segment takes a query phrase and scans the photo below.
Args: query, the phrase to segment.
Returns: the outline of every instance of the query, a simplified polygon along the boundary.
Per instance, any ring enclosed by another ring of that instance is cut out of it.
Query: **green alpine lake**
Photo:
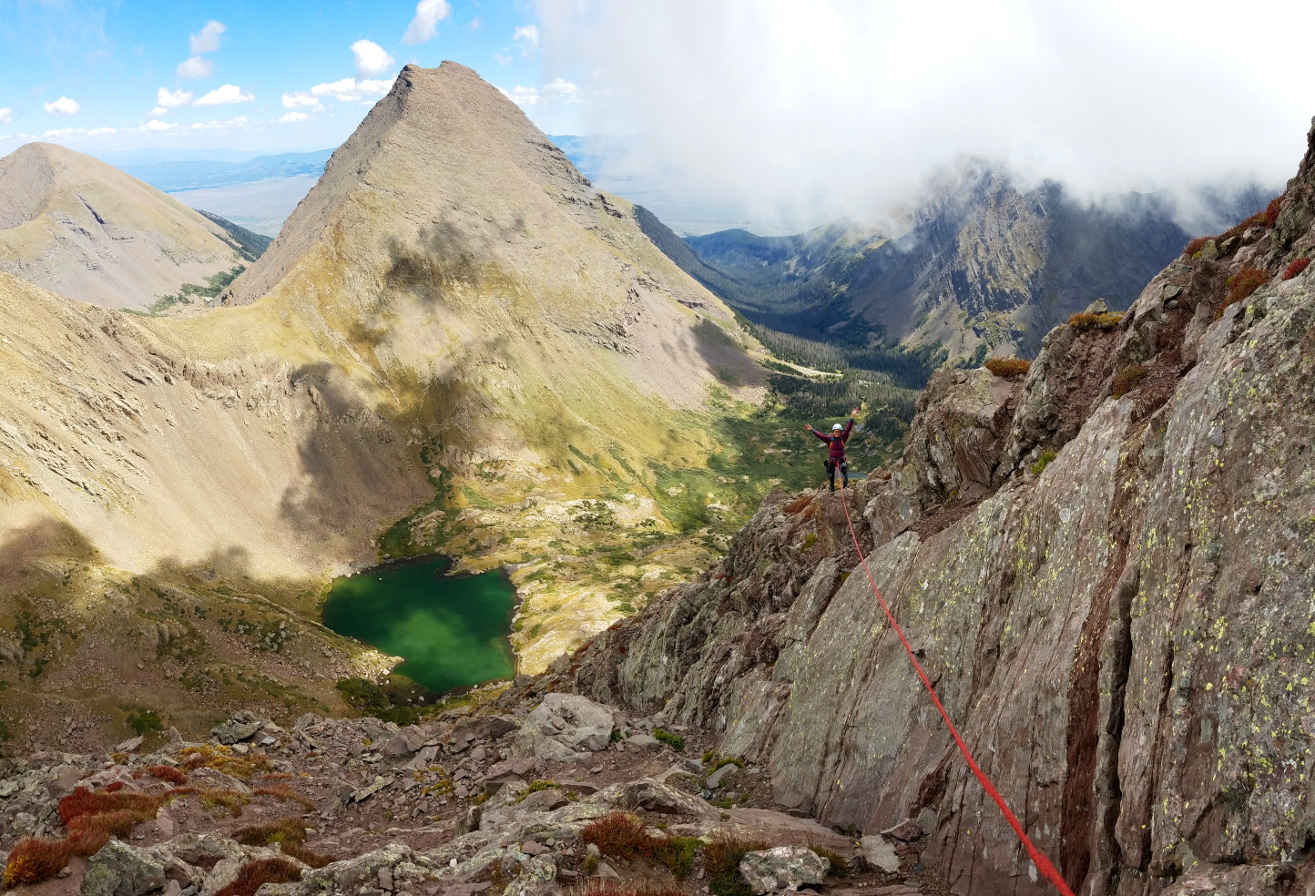
[[[396,671],[438,695],[457,688],[514,676],[515,658],[508,638],[517,595],[513,585],[501,569],[477,575],[446,576],[454,561],[437,555],[390,563],[334,580],[322,613],[325,626],[340,634],[354,637],[386,653],[406,658]]]

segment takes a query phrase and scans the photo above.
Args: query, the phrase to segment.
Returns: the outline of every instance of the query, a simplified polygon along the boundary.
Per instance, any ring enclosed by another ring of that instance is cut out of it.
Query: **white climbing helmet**
[[[843,425],[837,423],[832,426],[832,431],[837,432],[843,430]]]

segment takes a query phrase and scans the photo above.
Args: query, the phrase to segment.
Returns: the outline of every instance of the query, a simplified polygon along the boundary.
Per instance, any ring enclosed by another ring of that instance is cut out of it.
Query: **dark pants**
[[[828,457],[824,463],[828,476],[831,491],[835,491],[835,474],[838,468],[842,477],[842,488],[846,488],[848,483],[848,472],[847,461],[843,460],[838,462]]]

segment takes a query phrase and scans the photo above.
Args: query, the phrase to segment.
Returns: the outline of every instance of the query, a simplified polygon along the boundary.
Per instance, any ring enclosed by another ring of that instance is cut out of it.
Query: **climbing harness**
[[[1073,892],[1053,864],[1031,841],[995,786],[974,760],[967,746],[936,694],[929,679],[915,655],[909,643],[878,588],[861,549],[848,508],[848,500],[841,500],[853,543],[872,589],[893,629],[897,635],[932,701],[939,712],[969,767],[983,788],[1001,810],[1007,822],[1021,841],[1039,872],[1052,883],[1063,896],[1074,896]]]

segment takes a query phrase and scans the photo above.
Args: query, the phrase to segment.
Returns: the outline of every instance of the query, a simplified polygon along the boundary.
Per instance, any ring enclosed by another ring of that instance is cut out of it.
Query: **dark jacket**
[[[837,463],[843,462],[845,458],[845,444],[850,435],[855,422],[851,417],[845,427],[838,435],[825,434],[817,430],[813,430],[813,434],[819,439],[829,444],[829,458]]]

